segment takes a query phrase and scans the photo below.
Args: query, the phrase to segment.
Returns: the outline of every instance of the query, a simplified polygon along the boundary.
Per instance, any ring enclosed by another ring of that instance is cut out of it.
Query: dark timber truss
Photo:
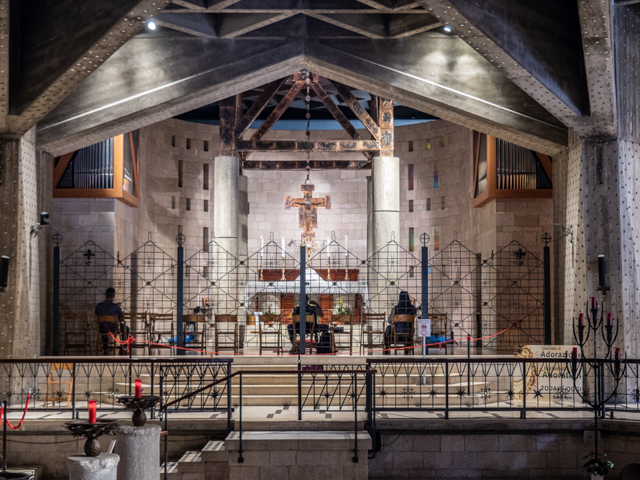
[[[361,152],[367,159],[361,162],[350,160],[308,162],[312,168],[359,168],[368,167],[374,154],[382,156],[394,156],[394,122],[393,101],[371,96],[370,106],[371,114],[366,110],[348,87],[307,71],[303,71],[265,86],[261,93],[245,112],[242,94],[222,100],[220,104],[220,155],[240,155],[244,162],[243,168],[269,169],[275,168],[292,169],[303,169],[307,165],[305,161],[247,161],[248,154],[257,151],[305,152]],[[265,136],[294,101],[305,101],[307,85],[332,116],[350,136],[351,140],[317,140],[313,141],[287,140],[264,140]],[[265,108],[279,93],[281,97],[276,106],[262,124],[247,141],[243,136]],[[370,138],[366,139],[358,132],[342,109],[335,103],[334,98],[339,98],[355,118],[361,122]]]

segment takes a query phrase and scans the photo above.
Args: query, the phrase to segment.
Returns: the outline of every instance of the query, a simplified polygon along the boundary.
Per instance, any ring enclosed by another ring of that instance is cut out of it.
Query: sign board
[[[431,320],[422,318],[418,320],[418,336],[424,338],[431,336]]]
[[[574,382],[572,377],[566,368],[566,362],[571,360],[573,345],[525,345],[522,349],[522,353],[517,356],[524,358],[557,359],[558,363],[534,363],[528,371],[527,378],[526,392],[529,394],[537,392],[540,394],[551,395],[556,397],[569,396],[574,392]],[[583,384],[581,376],[576,378],[575,387],[578,391],[582,391]]]

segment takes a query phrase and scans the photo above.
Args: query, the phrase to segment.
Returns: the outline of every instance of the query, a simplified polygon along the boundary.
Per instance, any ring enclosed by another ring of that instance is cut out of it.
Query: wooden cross
[[[317,207],[323,207],[330,210],[331,206],[331,196],[328,195],[323,198],[312,198],[313,192],[316,186],[308,184],[300,186],[303,193],[303,198],[292,198],[289,196],[285,196],[285,209],[289,209],[292,207],[299,207],[299,227],[304,228],[304,236],[314,238],[315,234],[312,229],[317,227]]]

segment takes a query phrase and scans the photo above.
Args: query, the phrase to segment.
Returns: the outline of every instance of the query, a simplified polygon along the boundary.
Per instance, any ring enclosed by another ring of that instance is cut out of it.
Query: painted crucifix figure
[[[310,184],[306,184],[301,186],[303,193],[303,198],[292,198],[289,196],[285,196],[285,208],[299,207],[299,226],[304,229],[303,237],[312,238],[316,238],[312,228],[317,228],[317,207],[323,207],[330,210],[331,206],[331,196],[328,195],[323,198],[314,198],[312,197],[315,186]]]

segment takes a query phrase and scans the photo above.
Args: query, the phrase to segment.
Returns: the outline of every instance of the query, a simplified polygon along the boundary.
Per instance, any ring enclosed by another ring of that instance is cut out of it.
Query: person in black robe
[[[390,348],[392,332],[392,328],[395,328],[397,335],[406,335],[411,334],[412,322],[398,322],[393,324],[392,320],[394,315],[417,315],[417,308],[412,304],[410,295],[405,291],[401,291],[399,295],[399,301],[392,309],[387,320],[389,324],[385,330],[384,339],[384,343],[385,349],[384,354],[386,355],[390,354]]]

